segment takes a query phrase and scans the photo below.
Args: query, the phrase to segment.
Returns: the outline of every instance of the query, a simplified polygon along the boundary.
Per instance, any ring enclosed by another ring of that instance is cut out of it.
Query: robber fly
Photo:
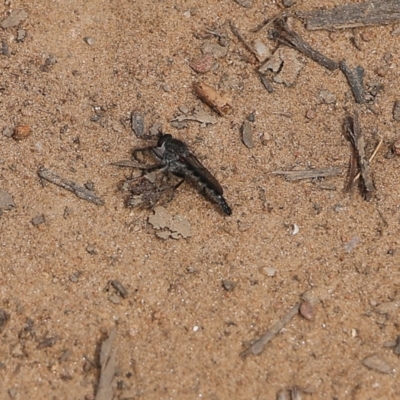
[[[223,196],[223,189],[216,179],[190,151],[185,143],[172,137],[172,135],[160,133],[160,135],[156,146],[148,148],[134,150],[133,155],[139,152],[150,149],[157,159],[161,160],[161,164],[149,168],[152,169],[163,169],[190,182],[199,189],[200,192],[211,201],[219,205],[223,212],[228,215],[232,215],[232,211]]]

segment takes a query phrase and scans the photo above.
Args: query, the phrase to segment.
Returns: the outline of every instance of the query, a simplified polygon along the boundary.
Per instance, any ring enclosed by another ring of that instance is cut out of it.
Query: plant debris
[[[28,14],[25,10],[21,9],[15,9],[11,11],[11,12],[6,18],[1,21],[0,26],[4,29],[17,26],[28,17]]]
[[[339,64],[340,69],[346,77],[351,88],[355,99],[357,103],[361,104],[365,103],[365,92],[363,83],[364,71],[363,67],[357,66],[353,71],[349,68],[343,59]]]
[[[121,190],[129,192],[129,196],[126,201],[126,207],[131,208],[142,207],[152,209],[157,205],[165,205],[173,200],[175,193],[175,189],[179,186],[182,181],[180,180],[178,184],[176,178],[170,174],[163,174],[155,172],[150,172],[138,177],[126,180],[121,186]]]
[[[306,28],[309,30],[316,30],[323,29],[331,31],[337,29],[351,28],[375,25],[385,25],[400,20],[400,0],[394,0],[390,1],[384,0],[374,0],[372,1],[341,5],[331,9],[324,9],[297,13],[298,16],[306,20]]]
[[[162,231],[156,233],[157,236],[163,239],[166,239],[170,237],[174,239],[187,238],[191,236],[190,225],[189,221],[184,217],[180,215],[173,216],[172,217],[164,207],[159,206],[154,209],[154,214],[149,217],[149,222],[153,227],[154,229]]]
[[[242,135],[242,140],[246,147],[250,149],[253,148],[254,148],[254,144],[252,134],[252,129],[251,122],[250,122],[247,120],[245,120],[242,125],[241,129]]]
[[[232,99],[229,95],[225,94],[220,94],[214,89],[210,86],[204,83],[199,83],[194,85],[194,92],[197,97],[202,101],[213,109],[217,113],[222,116],[228,114],[232,109]]]
[[[216,124],[218,120],[216,116],[213,115],[208,113],[199,106],[196,106],[191,114],[185,113],[178,114],[178,115],[171,120],[171,122],[175,121],[179,122],[188,121],[195,121],[200,123],[204,127],[208,124]]]
[[[260,354],[264,348],[281,330],[299,311],[300,303],[298,303],[291,308],[287,314],[267,331],[246,350],[240,354],[240,358],[245,358],[251,354],[256,355]]]
[[[295,32],[290,29],[289,28],[285,20],[281,19],[276,19],[274,22],[274,30],[272,34],[273,39],[280,43],[295,49],[301,53],[315,61],[326,68],[333,71],[338,68],[338,63],[328,58],[318,51],[314,49],[307,43]]]
[[[48,181],[73,193],[78,197],[85,200],[93,203],[97,205],[103,205],[104,201],[95,194],[94,192],[87,189],[83,186],[78,185],[74,182],[63,178],[57,175],[57,174],[42,166],[38,171],[38,175],[43,179]]]
[[[306,179],[310,179],[317,178],[337,176],[341,173],[341,169],[334,168],[328,167],[330,168],[322,168],[309,170],[293,171],[287,171],[279,170],[271,172],[271,174],[278,175],[285,175],[286,180],[291,181]]]
[[[369,163],[365,150],[365,145],[364,136],[360,127],[359,122],[358,116],[358,112],[355,112],[354,117],[350,116],[346,117],[344,127],[345,127],[345,131],[356,152],[358,161],[358,165],[360,169],[362,178],[364,183],[364,197],[366,201],[370,201],[375,190]]]
[[[12,195],[11,195],[7,192],[1,189],[0,190],[0,216],[3,210],[4,211],[9,211],[13,208],[15,207],[15,203]]]
[[[113,396],[112,382],[116,373],[116,359],[115,361],[116,353],[114,348],[113,350],[113,345],[115,340],[116,334],[115,328],[113,328],[110,333],[108,338],[102,343],[100,351],[100,364],[101,368],[99,381],[96,393],[95,400],[112,400]]]
[[[131,114],[131,127],[133,131],[137,137],[142,138],[145,134],[145,124],[144,115],[141,113],[137,111],[133,111]]]

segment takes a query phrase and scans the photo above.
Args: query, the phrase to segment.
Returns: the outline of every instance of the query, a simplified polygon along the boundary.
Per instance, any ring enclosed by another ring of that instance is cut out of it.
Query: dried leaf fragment
[[[374,370],[384,374],[391,374],[394,372],[394,368],[385,360],[378,355],[374,354],[363,359],[362,364],[368,368],[372,370]]]
[[[199,83],[194,85],[193,89],[196,96],[202,101],[209,106],[216,112],[220,115],[225,115],[232,110],[232,98],[227,94],[220,94],[214,89],[210,86],[204,83]]]
[[[14,9],[6,18],[2,20],[0,24],[3,29],[14,27],[18,25],[24,20],[28,17],[28,13],[25,10],[21,9]]]

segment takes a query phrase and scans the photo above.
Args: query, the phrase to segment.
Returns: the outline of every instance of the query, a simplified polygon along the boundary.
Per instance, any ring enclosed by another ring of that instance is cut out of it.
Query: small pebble
[[[399,156],[400,154],[400,140],[396,140],[393,144],[392,146],[392,150],[395,155]]]
[[[300,315],[304,317],[305,319],[309,320],[313,320],[314,318],[314,308],[310,302],[308,301],[303,301],[300,306],[299,311]]]
[[[84,41],[90,46],[94,45],[95,41],[93,38],[89,37],[86,37],[85,36]]]
[[[315,111],[313,110],[307,110],[306,113],[306,118],[311,120],[314,119],[315,119],[316,115]]]
[[[164,92],[168,92],[167,93],[171,91],[171,86],[167,84],[163,84],[162,86],[162,90],[163,88]]]
[[[268,267],[264,266],[259,268],[260,273],[261,273],[266,276],[270,277],[274,277],[276,273],[276,269],[271,267]]]
[[[212,67],[214,63],[214,59],[212,55],[213,54],[205,54],[192,60],[189,65],[195,72],[200,73],[205,73],[211,70]]]
[[[233,289],[234,289],[236,285],[237,284],[232,281],[228,280],[223,280],[222,283],[223,288],[227,291],[233,291]]]
[[[336,95],[333,93],[327,90],[322,90],[319,92],[319,96],[323,103],[327,104],[331,104],[336,102]]]
[[[31,135],[32,131],[31,132],[31,127],[27,125],[20,125],[14,128],[13,137],[16,140],[22,140],[26,138]]]
[[[86,251],[90,254],[93,255],[96,255],[97,254],[97,250],[95,249],[94,245],[90,244],[86,247]]]
[[[31,220],[31,222],[34,226],[38,226],[45,223],[45,218],[44,214],[39,214],[41,215],[38,215]]]
[[[400,122],[400,100],[396,100],[394,104],[393,111],[393,117],[395,121]]]
[[[122,301],[121,297],[116,294],[114,294],[112,295],[108,298],[113,304],[120,304]]]
[[[295,1],[293,0],[282,0],[282,3],[285,8],[288,8],[294,5],[295,3]]]
[[[13,130],[9,127],[4,127],[2,133],[3,136],[7,137],[11,137],[13,134]]]
[[[24,29],[18,29],[17,32],[17,36],[16,38],[17,42],[23,42],[26,36],[26,30]]]

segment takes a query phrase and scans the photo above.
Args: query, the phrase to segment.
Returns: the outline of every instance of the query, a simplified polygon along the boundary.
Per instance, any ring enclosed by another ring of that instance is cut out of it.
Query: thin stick
[[[245,358],[251,354],[256,355],[260,354],[263,350],[266,344],[272,340],[281,330],[299,311],[300,303],[298,303],[294,306],[293,306],[285,316],[268,330],[246,350],[240,354],[240,358]]]
[[[258,59],[259,56],[255,49],[249,44],[236,26],[232,21],[230,21],[230,25],[231,29],[234,34],[250,53],[251,53]]]
[[[358,156],[358,163],[361,171],[361,175],[363,179],[364,185],[364,196],[365,200],[370,201],[373,193],[375,189],[369,164],[367,156],[366,158],[364,137],[361,130],[359,123],[358,116],[358,112],[355,112],[354,117],[348,116],[345,121],[345,128],[349,138],[351,142],[355,148]]]
[[[85,200],[93,203],[97,205],[103,205],[104,201],[96,195],[93,191],[89,190],[82,186],[77,185],[75,182],[67,180],[57,175],[57,174],[42,166],[38,171],[38,175],[42,178],[48,181],[73,193],[78,197]]]
[[[375,157],[383,143],[383,139],[380,139],[380,140],[374,151],[370,157],[369,159],[369,163],[371,163]],[[354,183],[360,178],[361,174],[361,172],[360,172],[354,177],[353,182]]]
[[[275,26],[274,37],[275,40],[290,47],[294,48],[306,56],[310,58],[326,68],[330,70],[334,70],[338,68],[338,63],[327,57],[318,51],[314,49],[307,43],[295,32],[289,29],[286,23],[283,19],[276,19],[274,26]]]
[[[339,62],[339,67],[340,69],[346,77],[351,88],[355,99],[357,103],[361,104],[365,103],[365,99],[364,88],[363,84],[364,70],[362,67],[358,66],[353,70],[349,68],[344,60]]]

